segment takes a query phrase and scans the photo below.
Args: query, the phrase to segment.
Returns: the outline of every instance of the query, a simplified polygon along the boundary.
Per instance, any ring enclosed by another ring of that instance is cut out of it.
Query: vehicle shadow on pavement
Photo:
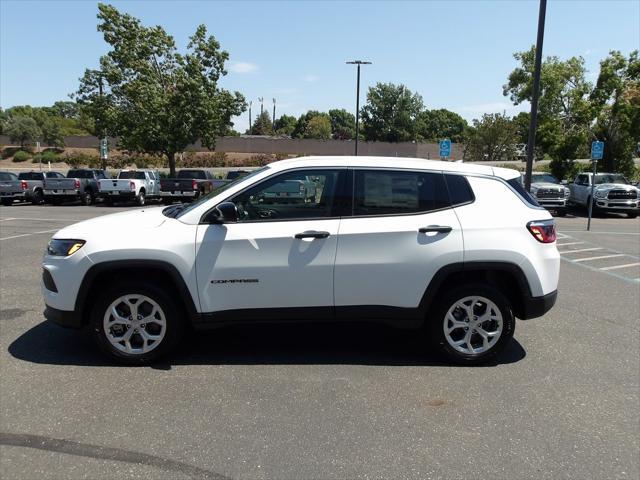
[[[273,324],[269,325],[241,325],[188,334],[179,350],[151,367],[168,371],[174,365],[279,365],[340,364],[394,366],[450,366],[429,349],[422,333],[415,330],[402,330],[374,324]],[[86,332],[65,329],[45,321],[30,329],[10,344],[8,351],[14,358],[40,364],[88,366],[116,366],[100,353]],[[527,356],[525,350],[517,340],[513,339],[503,353],[493,362],[482,367],[487,367],[518,362]]]

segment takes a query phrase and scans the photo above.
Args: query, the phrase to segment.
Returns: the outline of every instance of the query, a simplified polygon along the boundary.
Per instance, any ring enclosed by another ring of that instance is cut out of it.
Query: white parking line
[[[58,231],[60,229],[51,229],[53,230],[48,230],[29,233],[25,234],[21,234],[2,238],[0,238],[0,241],[18,238],[30,236],[39,234],[50,233]]]
[[[580,262],[596,260],[603,259],[618,257],[624,256],[624,254],[611,254],[613,255],[608,255],[592,257],[576,259],[575,258],[574,262]]]
[[[580,244],[584,244],[586,242],[579,241],[577,242],[575,242],[561,243],[562,244],[558,243],[557,245],[558,247],[572,245]]]
[[[636,266],[640,266],[640,262],[635,262],[637,263],[632,263],[628,264],[618,265],[599,268],[604,271],[618,269],[632,267]]]
[[[0,219],[0,223],[1,222],[7,221],[14,220],[17,218],[9,217],[8,218]]]
[[[582,252],[591,251],[602,250],[602,247],[594,247],[592,248],[579,249],[575,250],[559,251],[560,254],[573,253],[578,253]]]
[[[81,219],[76,219],[44,218],[21,217],[12,217],[1,220],[0,221],[19,220],[45,221],[50,222],[78,222],[83,220]]]

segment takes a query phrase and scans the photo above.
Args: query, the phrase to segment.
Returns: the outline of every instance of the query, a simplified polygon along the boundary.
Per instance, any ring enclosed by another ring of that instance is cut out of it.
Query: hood
[[[167,217],[162,214],[163,207],[152,207],[123,212],[97,217],[74,224],[64,228],[54,234],[53,238],[87,239],[88,237],[116,235],[121,235],[127,232],[144,229],[156,228],[166,221]]]
[[[565,187],[562,185],[549,182],[534,182],[533,184],[532,182],[532,187],[539,188],[551,188],[558,189],[562,190]]]
[[[606,190],[619,189],[627,191],[633,191],[638,190],[634,186],[626,184],[621,184],[605,183],[607,184],[603,184],[595,185],[594,189],[599,190]]]

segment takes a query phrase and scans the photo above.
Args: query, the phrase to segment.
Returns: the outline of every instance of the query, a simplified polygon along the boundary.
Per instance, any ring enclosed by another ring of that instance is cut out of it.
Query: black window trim
[[[259,185],[275,177],[280,175],[298,171],[311,170],[315,171],[324,170],[334,170],[338,171],[338,176],[336,188],[336,193],[340,192],[340,190],[346,188],[346,179],[348,167],[344,166],[306,166],[304,167],[297,167],[283,170],[268,176],[225,198],[203,214],[200,219],[199,224],[209,225],[209,223],[204,221],[205,217],[220,204],[226,202],[250,189]],[[332,215],[325,217],[305,217],[285,219],[263,219],[238,222],[243,224],[260,223],[285,222],[304,221],[320,221],[341,219],[341,216]],[[335,212],[335,205],[332,205],[331,212],[333,215]],[[351,202],[353,205],[353,195],[351,195],[352,200]]]

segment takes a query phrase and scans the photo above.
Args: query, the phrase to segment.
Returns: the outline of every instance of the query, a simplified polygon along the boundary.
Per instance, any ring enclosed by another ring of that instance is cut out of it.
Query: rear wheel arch
[[[91,267],[84,277],[76,299],[75,310],[80,314],[83,324],[87,324],[90,316],[92,305],[92,300],[98,292],[123,279],[137,278],[148,281],[149,279],[165,288],[169,294],[175,295],[177,304],[181,306],[186,322],[191,323],[197,312],[194,300],[182,276],[174,266],[166,262],[150,260],[123,260],[99,263]]]
[[[531,290],[525,274],[519,266],[506,262],[467,262],[448,265],[443,267],[435,274],[425,292],[420,303],[420,309],[425,317],[432,308],[436,306],[438,298],[444,293],[463,284],[474,283],[483,283],[493,286],[503,293],[510,302],[516,317],[524,318],[524,299],[531,296]]]

